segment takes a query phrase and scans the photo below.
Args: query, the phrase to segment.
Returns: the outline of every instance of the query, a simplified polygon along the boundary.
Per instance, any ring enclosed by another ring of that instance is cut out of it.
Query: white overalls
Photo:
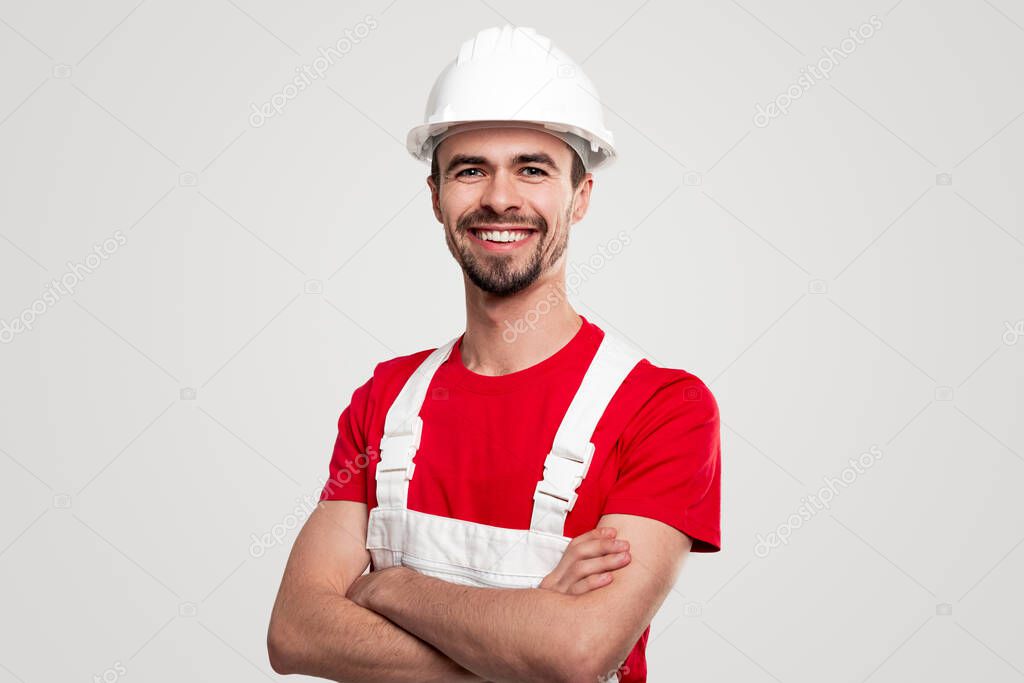
[[[407,509],[408,489],[415,470],[414,459],[424,424],[419,415],[433,375],[449,356],[457,338],[434,350],[414,371],[387,412],[376,475],[377,506],[369,512],[366,548],[370,553],[374,571],[402,564],[423,574],[465,585],[508,588],[534,588],[556,567],[571,539],[563,535],[566,516],[577,500],[576,490],[586,476],[594,451],[592,435],[606,407],[624,379],[642,357],[622,340],[606,332],[559,426],[544,464],[543,479],[536,485],[530,529],[511,529],[450,518]]]

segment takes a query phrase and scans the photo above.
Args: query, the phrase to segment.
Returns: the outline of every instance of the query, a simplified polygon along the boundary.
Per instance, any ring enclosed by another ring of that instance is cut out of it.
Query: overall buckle
[[[414,457],[419,447],[422,430],[422,418],[416,416],[391,433],[385,433],[381,440],[381,459],[377,466],[377,473],[383,473],[405,471],[405,480],[411,480],[415,467]]]
[[[543,494],[560,500],[567,504],[566,510],[571,512],[578,497],[576,490],[581,484],[587,473],[595,448],[592,442],[588,442],[580,454],[563,448],[554,447],[545,461],[544,470],[544,477],[537,485],[534,496],[535,503],[539,494]]]

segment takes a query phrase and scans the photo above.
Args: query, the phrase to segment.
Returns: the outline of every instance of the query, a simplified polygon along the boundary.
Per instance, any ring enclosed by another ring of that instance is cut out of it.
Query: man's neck
[[[472,301],[467,296],[467,327],[460,346],[462,364],[469,370],[482,375],[505,375],[531,367],[551,356],[568,343],[582,327],[582,318],[568,303],[563,286],[546,285],[539,289],[531,288],[512,298]]]

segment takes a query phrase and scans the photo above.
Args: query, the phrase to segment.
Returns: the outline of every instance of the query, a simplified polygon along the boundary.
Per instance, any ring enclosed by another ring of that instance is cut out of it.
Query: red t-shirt
[[[605,332],[582,316],[583,324],[571,340],[551,356],[524,370],[500,376],[480,375],[465,368],[460,357],[461,335],[433,378],[421,411],[423,428],[413,477],[408,490],[408,507],[422,512],[511,529],[530,529],[534,489],[543,475],[543,465],[559,425]],[[718,405],[701,379],[684,370],[658,367],[642,359],[618,388],[592,435],[595,449],[589,472],[577,490],[578,500],[566,519],[564,535],[572,538],[595,528],[602,514],[623,513],[657,519],[693,538],[692,552],[720,551],[720,441]],[[376,507],[375,472],[386,413],[410,375],[433,348],[378,363],[371,378],[353,393],[351,402],[338,419],[338,435],[321,500],[350,500]],[[649,624],[622,666],[623,681],[646,681],[645,650],[650,628]]]

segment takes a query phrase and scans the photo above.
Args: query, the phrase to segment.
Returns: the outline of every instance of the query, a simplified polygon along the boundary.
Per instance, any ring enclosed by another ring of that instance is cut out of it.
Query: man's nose
[[[521,208],[521,199],[516,181],[512,174],[503,170],[498,170],[491,178],[486,181],[487,185],[481,198],[481,204],[498,214],[504,213],[510,208]]]

